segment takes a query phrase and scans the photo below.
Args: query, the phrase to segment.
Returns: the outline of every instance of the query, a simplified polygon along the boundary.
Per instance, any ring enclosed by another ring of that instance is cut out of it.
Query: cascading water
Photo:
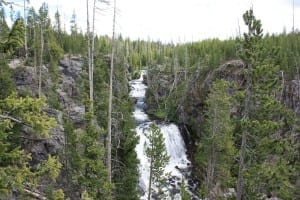
[[[158,126],[160,129],[164,137],[167,153],[170,158],[168,163],[165,168],[165,174],[169,174],[167,186],[163,191],[167,195],[167,199],[173,199],[180,200],[181,185],[183,183],[188,186],[188,190],[193,199],[198,199],[192,192],[195,188],[195,186],[189,177],[191,170],[191,162],[187,158],[186,152],[186,148],[182,137],[180,132],[178,128],[175,124],[169,124],[161,123],[157,122]],[[152,122],[147,115],[144,110],[145,102],[145,95],[147,87],[143,82],[143,77],[148,73],[144,70],[142,70],[140,78],[135,80],[130,81],[131,91],[130,96],[136,99],[135,108],[133,114],[137,124],[136,131],[139,138],[139,142],[135,149],[137,153],[137,156],[140,161],[139,168],[139,187],[141,191],[142,195],[140,199],[143,200],[147,199],[150,169],[150,163],[147,157],[146,152],[147,145],[149,144],[148,140],[146,136],[151,132],[149,127]],[[155,185],[151,189],[156,190]],[[153,196],[152,199],[156,199]]]

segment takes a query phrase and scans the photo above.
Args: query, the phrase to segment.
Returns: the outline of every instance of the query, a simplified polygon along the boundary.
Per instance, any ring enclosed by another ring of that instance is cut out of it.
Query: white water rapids
[[[165,168],[165,174],[169,173],[167,187],[163,189],[165,194],[167,195],[167,199],[171,199],[180,200],[181,198],[180,194],[181,188],[181,184],[183,183],[189,188],[189,192],[193,198],[191,199],[199,199],[191,193],[195,186],[192,180],[188,178],[191,172],[191,162],[187,159],[185,143],[178,128],[175,124],[169,124],[156,122],[162,133],[163,133],[167,154],[170,158],[168,163]],[[149,126],[152,122],[147,115],[144,110],[145,102],[145,95],[147,87],[143,82],[143,78],[146,73],[147,72],[143,70],[139,79],[133,80],[129,82],[131,87],[130,96],[136,100],[135,108],[133,114],[137,124],[136,131],[139,138],[139,142],[135,149],[137,153],[137,156],[140,161],[139,168],[139,186],[141,193],[140,200],[146,200],[148,195],[149,180],[150,168],[150,163],[147,157],[146,153],[146,149],[149,142],[146,136],[149,132]],[[153,185],[152,190],[156,191],[157,189]],[[157,199],[153,195],[151,199]]]

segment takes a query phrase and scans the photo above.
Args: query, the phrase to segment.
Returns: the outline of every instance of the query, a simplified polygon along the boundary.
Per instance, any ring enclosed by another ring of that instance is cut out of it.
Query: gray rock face
[[[37,94],[37,92],[38,80],[37,80],[35,71],[33,67],[21,66],[18,67],[14,69],[13,77],[15,81],[17,89],[18,90],[20,94],[28,94],[28,93],[32,96],[36,96]]]
[[[60,88],[63,92],[65,92],[68,97],[70,97],[77,96],[79,92],[77,88],[76,89],[76,85],[75,80],[71,77],[67,76],[63,76],[62,82]]]
[[[81,127],[82,124],[84,124],[83,120],[85,112],[85,107],[83,106],[74,106],[72,107],[71,108],[69,114],[70,119],[71,119],[75,126]]]
[[[80,77],[82,73],[83,60],[79,57],[71,57],[65,56],[60,62],[60,67],[59,67],[61,74],[61,83],[57,90],[59,101],[64,110],[65,113],[73,123],[77,127],[81,127],[84,122],[85,107],[81,103],[78,99],[80,92],[78,88],[78,85],[80,81]]]
[[[72,57],[66,56],[61,60],[60,60],[59,64],[61,71],[62,69],[63,74],[67,76],[72,77],[75,79],[79,76],[82,70],[83,60],[79,57]]]
[[[79,57],[73,57],[65,56],[59,63],[59,75],[60,75],[56,92],[61,109],[61,111],[55,109],[49,108],[42,110],[47,113],[50,117],[54,117],[59,124],[53,129],[49,133],[51,137],[49,138],[41,138],[35,135],[37,135],[34,131],[26,126],[23,130],[23,144],[25,151],[31,153],[33,165],[38,164],[48,158],[48,155],[56,155],[64,150],[65,142],[65,135],[63,125],[63,113],[74,123],[75,127],[82,127],[84,122],[85,107],[79,100],[80,93],[78,87],[78,82],[80,82],[80,77],[82,73],[83,60]],[[33,97],[37,97],[38,85],[38,80],[35,68],[34,67],[28,66],[22,66],[21,61],[12,61],[10,66],[14,71],[13,75],[19,94],[25,95],[29,95]],[[43,65],[42,72],[42,93],[47,96],[51,88],[54,84],[48,72],[48,68]]]

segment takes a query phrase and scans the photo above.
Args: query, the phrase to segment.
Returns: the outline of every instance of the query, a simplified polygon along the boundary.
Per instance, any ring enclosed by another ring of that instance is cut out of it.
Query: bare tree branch
[[[17,123],[22,124],[28,127],[32,127],[32,126],[25,122],[21,120],[8,115],[6,115],[0,114],[0,118],[3,119],[8,119],[9,120]]]
[[[5,119],[9,119],[11,121],[16,122],[21,124],[25,124],[24,123],[22,120],[6,115],[4,115],[0,114],[0,118]]]
[[[24,189],[23,191],[28,194],[37,199],[42,200],[47,200],[47,198],[40,194],[36,192],[31,191],[27,189]]]

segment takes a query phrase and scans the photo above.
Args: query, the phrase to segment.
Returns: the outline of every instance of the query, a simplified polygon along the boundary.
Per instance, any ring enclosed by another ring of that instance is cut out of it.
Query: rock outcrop
[[[32,158],[31,164],[35,165],[47,159],[48,155],[56,155],[64,150],[65,142],[65,135],[63,125],[63,114],[76,126],[79,127],[83,126],[84,122],[85,107],[79,100],[80,95],[79,86],[81,81],[83,61],[81,57],[73,57],[65,56],[59,63],[58,69],[60,76],[58,82],[59,83],[54,83],[49,74],[47,66],[43,66],[42,71],[42,92],[48,99],[52,86],[56,84],[56,93],[51,95],[57,95],[58,102],[60,106],[60,111],[49,107],[43,110],[51,117],[53,117],[57,120],[58,124],[55,128],[50,131],[50,138],[38,138],[34,136],[31,129],[27,127],[23,129],[23,146],[25,147],[25,151],[31,154]],[[14,71],[13,75],[19,95],[29,95],[33,97],[38,97],[38,81],[37,70],[30,66],[22,66],[19,61],[14,60],[10,65],[10,66]]]
[[[240,88],[244,87],[245,81],[243,74],[244,64],[241,60],[233,60],[225,63],[221,66],[212,71],[208,72],[205,76],[200,77],[200,75],[196,73],[193,75],[185,91],[184,100],[177,111],[178,118],[180,123],[186,124],[187,122],[190,127],[199,134],[199,131],[201,131],[201,124],[203,113],[203,108],[206,96],[214,80],[223,79],[228,81],[233,82]],[[278,98],[281,102],[285,104],[287,108],[291,109],[300,117],[300,80],[292,80],[288,81],[280,80],[283,88],[279,94],[278,92]],[[235,107],[231,109],[233,114],[237,112],[237,108]]]
[[[232,60],[225,63],[219,67],[213,70],[208,69],[206,70],[195,70],[193,74],[189,74],[189,79],[187,83],[185,83],[185,88],[181,88],[180,95],[177,95],[178,100],[176,101],[178,105],[174,105],[176,108],[174,115],[176,118],[176,123],[181,126],[181,130],[191,156],[192,157],[193,153],[196,149],[195,139],[191,140],[190,138],[198,138],[201,136],[202,126],[205,114],[204,113],[205,100],[213,82],[218,79],[224,79],[230,82],[233,82],[240,88],[244,87],[245,81],[243,73],[243,70],[245,66],[241,60]],[[156,93],[152,95],[151,91],[148,91],[147,101],[148,109],[147,111],[157,109],[157,106],[161,99],[165,98],[169,93],[173,83],[174,79],[173,75],[164,73],[160,71],[151,71],[147,81],[149,88],[154,87],[156,88]],[[295,112],[297,116],[300,116],[300,80],[294,80],[288,81],[280,80],[283,86],[284,86],[282,90],[278,95],[278,99],[286,105],[286,107],[291,109]],[[238,113],[240,108],[236,104],[231,111],[233,115]],[[180,74],[178,74],[178,86],[182,82],[183,78],[180,78]],[[154,82],[154,86],[150,85]]]
[[[82,69],[83,63],[83,59],[79,57],[70,57],[66,56],[59,62],[59,68],[61,76],[61,82],[57,90],[58,98],[61,105],[65,111],[65,113],[76,127],[80,127],[84,124],[83,119],[85,111],[84,105],[80,101],[80,91],[79,89],[81,81],[81,75],[83,75],[83,71]]]

